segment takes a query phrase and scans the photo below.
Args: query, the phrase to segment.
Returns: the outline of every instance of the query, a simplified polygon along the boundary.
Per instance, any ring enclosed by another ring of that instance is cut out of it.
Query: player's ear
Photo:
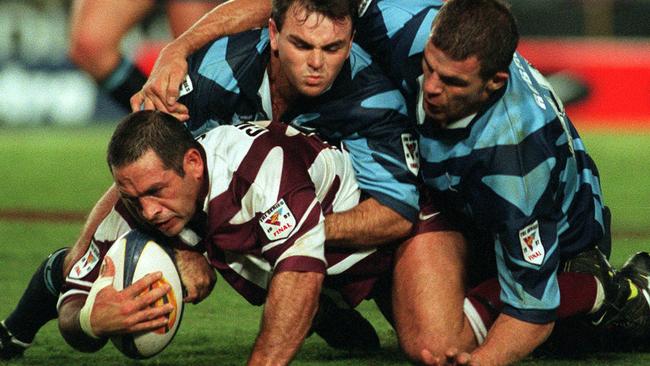
[[[486,88],[489,93],[491,93],[503,87],[507,81],[507,80],[509,76],[508,72],[503,71],[499,71],[487,81]]]
[[[191,148],[186,152],[184,156],[183,167],[185,174],[188,174],[196,179],[200,179],[203,175],[204,165],[203,158],[199,150],[195,148]]]
[[[274,20],[273,19],[269,19],[269,35],[271,48],[273,51],[277,51],[278,47],[278,39],[279,32],[277,28],[277,26]]]

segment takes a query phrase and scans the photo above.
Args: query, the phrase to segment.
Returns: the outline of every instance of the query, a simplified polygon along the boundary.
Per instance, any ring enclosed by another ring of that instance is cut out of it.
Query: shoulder
[[[563,108],[555,98],[547,82],[539,72],[535,69],[520,55],[516,52],[509,68],[509,78],[505,89],[502,94],[480,117],[483,127],[483,134],[493,134],[493,144],[516,144],[553,124],[559,123],[559,118],[564,116]]]
[[[243,32],[230,36],[217,39],[209,43],[189,57],[188,61],[190,70],[209,77],[210,75],[217,76],[227,70],[232,73],[250,64],[250,61],[261,57],[268,45],[269,40],[268,35],[268,30],[265,28]]]

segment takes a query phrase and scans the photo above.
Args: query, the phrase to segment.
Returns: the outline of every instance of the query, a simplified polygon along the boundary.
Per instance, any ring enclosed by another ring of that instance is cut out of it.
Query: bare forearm
[[[216,7],[205,15],[191,27],[170,44],[170,47],[175,48],[188,56],[212,40],[225,36],[240,32],[257,27],[261,27],[267,25],[271,12],[271,1],[267,0],[230,0]]]
[[[490,365],[505,365],[510,364],[522,359],[527,356],[547,339],[554,327],[554,323],[541,324],[537,324],[525,322],[504,314],[500,314],[492,327],[489,331],[485,342],[471,353],[472,359],[479,362],[481,366]]]
[[[79,312],[84,303],[83,300],[73,300],[61,306],[58,319],[60,333],[68,344],[72,347],[82,352],[94,352],[102,348],[107,341],[107,338],[95,339],[88,336],[82,331],[79,321]]]
[[[392,242],[405,237],[410,233],[412,227],[412,223],[393,210],[383,205],[373,198],[369,198],[364,201],[352,209],[347,211],[328,215],[325,219],[327,244],[334,246],[354,247],[375,246]]]
[[[94,206],[86,220],[85,224],[77,241],[64,260],[64,277],[66,277],[74,263],[83,256],[87,250],[94,233],[99,225],[103,220],[108,215],[119,199],[117,191],[114,185],[111,186]]]
[[[306,336],[318,307],[318,300],[324,275],[320,273],[308,272],[280,272],[273,277],[267,298],[261,328],[249,361],[249,365],[283,365],[289,363],[303,342]]]

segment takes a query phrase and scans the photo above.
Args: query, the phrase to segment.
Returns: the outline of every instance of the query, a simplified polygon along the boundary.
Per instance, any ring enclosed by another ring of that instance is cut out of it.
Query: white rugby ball
[[[168,325],[152,331],[111,337],[112,342],[118,350],[130,358],[139,359],[152,357],[162,351],[172,340],[177,331],[181,321],[183,310],[183,289],[179,273],[176,267],[171,249],[159,245],[152,236],[141,231],[135,229],[126,233],[113,244],[106,255],[112,258],[115,265],[115,274],[113,285],[118,290],[122,290],[151,272],[161,271],[163,275],[161,279],[149,287],[149,291],[166,283],[171,287],[169,292],[152,306],[162,306],[168,303],[174,304],[174,309],[169,316]]]

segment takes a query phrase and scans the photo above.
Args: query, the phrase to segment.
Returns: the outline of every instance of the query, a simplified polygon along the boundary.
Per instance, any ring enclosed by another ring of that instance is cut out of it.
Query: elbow
[[[405,238],[410,235],[414,227],[414,223],[406,219],[402,219],[397,224],[397,228],[395,229],[399,236],[398,238]]]
[[[108,342],[108,338],[93,339],[89,337],[84,334],[80,334],[74,331],[70,331],[64,323],[60,321],[59,324],[59,328],[60,332],[66,343],[76,350],[81,352],[88,353],[93,353],[98,351]]]
[[[109,338],[102,338],[98,339],[92,338],[83,333],[79,324],[79,312],[74,310],[75,307],[80,307],[80,304],[75,304],[76,300],[61,306],[58,321],[59,330],[66,343],[76,350],[87,353],[95,352],[101,349],[107,342]]]

